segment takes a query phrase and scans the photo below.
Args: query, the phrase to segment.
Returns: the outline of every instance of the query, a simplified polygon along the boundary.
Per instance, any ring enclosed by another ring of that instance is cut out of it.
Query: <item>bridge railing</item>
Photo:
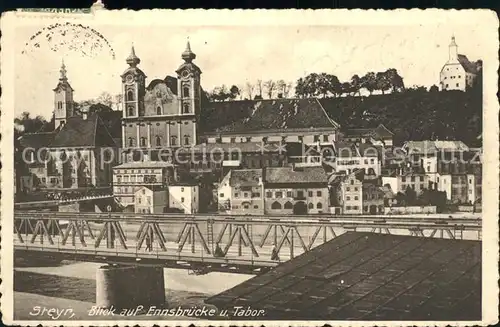
[[[332,219],[320,218],[312,219],[283,217],[195,215],[111,213],[14,212],[15,248],[32,251],[50,251],[60,253],[72,253],[77,255],[114,256],[132,260],[154,259],[168,261],[186,260],[192,262],[214,262],[262,267],[268,267],[294,257],[328,241],[347,231],[354,231],[409,235],[423,237],[437,237],[455,239],[480,239],[482,225],[481,220],[473,219],[417,219],[411,222],[410,217],[339,217]]]

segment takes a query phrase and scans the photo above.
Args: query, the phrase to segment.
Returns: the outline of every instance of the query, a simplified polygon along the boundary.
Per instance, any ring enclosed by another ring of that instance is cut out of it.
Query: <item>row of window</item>
[[[126,101],[134,101],[135,98],[133,90],[128,90],[126,94]],[[187,86],[183,86],[182,91],[182,97],[187,98],[190,96],[190,88]],[[156,94],[158,98],[161,98],[161,92],[157,92]]]
[[[359,206],[346,206],[345,209],[348,210],[358,210],[359,208]]]
[[[350,201],[351,200],[351,196],[346,196],[346,201]],[[354,199],[355,200],[359,200],[359,196],[354,196],[353,200]]]
[[[118,169],[114,171],[119,174],[122,173],[140,174],[145,173],[145,174],[149,173],[153,173],[152,174],[157,172],[157,170],[153,169],[134,169],[130,170],[122,169],[123,170]]]
[[[155,139],[154,145],[156,146],[160,146],[164,145],[163,142],[163,138],[160,136],[156,136]],[[128,140],[128,146],[131,147],[135,147],[136,145],[136,139],[133,137],[129,137]],[[170,146],[174,146],[178,145],[177,136],[171,136],[170,139]],[[139,146],[143,147],[147,147],[148,146],[146,137],[141,137]],[[190,136],[188,135],[184,135],[183,141],[184,139],[184,145],[190,145],[191,143]]]
[[[280,191],[275,191],[274,194],[274,198],[289,198],[294,197],[293,192],[291,191],[284,192]],[[305,197],[304,196],[304,192],[299,190],[296,194],[296,197],[301,198]],[[267,192],[266,193],[266,197],[269,198],[273,198],[273,192],[269,191]],[[308,197],[312,197],[314,196],[314,192],[312,191],[308,191]],[[316,191],[316,195],[317,197],[321,197],[322,195],[322,191]]]
[[[458,75],[458,77],[454,76],[451,76],[450,79],[461,78],[461,75]],[[445,79],[447,79],[446,75],[444,78]]]
[[[419,176],[419,180],[420,182],[424,182],[424,176]],[[411,176],[410,179],[411,182],[415,182],[415,176]],[[402,176],[402,182],[406,182],[406,176]]]
[[[322,138],[323,142],[328,142],[329,140],[329,135],[314,135],[314,142],[320,142]],[[252,142],[252,137],[240,137],[239,139],[240,143]],[[236,143],[237,137],[231,137],[230,140],[231,143]],[[216,144],[217,143],[222,143],[222,138],[220,137],[215,139]],[[287,138],[286,136],[282,136],[281,138],[281,142],[287,142]],[[304,136],[297,136],[299,142],[303,142],[303,140]],[[267,142],[269,141],[268,137],[262,137],[262,142]]]
[[[459,87],[459,83],[456,83],[456,87]],[[449,84],[446,84],[445,87],[448,88],[449,86]]]
[[[377,208],[379,213],[382,213],[384,210],[384,206],[377,206],[379,207],[375,207]],[[364,212],[368,212],[370,211],[370,207],[369,206],[365,206],[363,207],[364,211]]]
[[[159,183],[160,181],[160,177],[159,179],[157,175],[130,175],[132,176],[124,175],[122,179],[122,175],[117,175],[117,183],[129,183],[127,182],[136,183]]]
[[[338,160],[337,163],[337,165],[358,165],[360,164],[360,160]],[[364,159],[364,164],[373,164],[375,163],[375,159],[373,158],[369,159]]]
[[[271,204],[271,209],[275,210],[284,209],[293,209],[293,204],[289,201],[287,201],[282,207],[282,204],[276,201]],[[323,208],[323,204],[320,202],[319,201],[316,205],[316,209],[321,209]],[[315,207],[313,203],[308,203],[308,209],[314,209],[314,207]]]

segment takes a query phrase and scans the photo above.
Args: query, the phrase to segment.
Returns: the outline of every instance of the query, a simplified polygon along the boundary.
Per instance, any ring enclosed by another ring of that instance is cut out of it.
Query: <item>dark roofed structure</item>
[[[287,184],[291,183],[296,184],[303,184],[307,183],[318,184],[327,184],[328,178],[325,171],[323,167],[294,167],[278,167],[274,168],[266,167],[264,174],[264,182],[267,184]]]
[[[48,146],[49,148],[62,147],[85,147],[108,146],[114,147],[118,146],[114,141],[100,117],[99,114],[94,114],[85,119],[79,116],[69,117],[66,123],[56,135],[53,140]]]
[[[466,55],[458,54],[458,60],[459,62],[467,73],[477,74],[478,71],[477,66],[475,63],[470,62]]]
[[[253,310],[265,309],[265,315],[250,319],[269,320],[273,319],[302,320],[379,320],[426,321],[447,320],[451,321],[470,320],[481,320],[481,242],[368,233],[347,232],[332,240],[280,265],[268,272],[250,279],[233,288],[207,299],[206,303],[231,311],[236,306],[249,307]]]
[[[229,183],[231,187],[257,186],[261,183],[262,179],[262,169],[243,169],[239,170],[234,170],[230,172],[230,181]]]
[[[359,137],[359,138],[370,137],[377,139],[381,139],[392,138],[395,134],[389,130],[386,126],[380,123],[377,127],[373,128],[355,128],[347,129],[344,133],[346,137],[350,138],[354,138]]]
[[[20,144],[23,148],[32,148],[36,150],[46,147],[51,143],[56,135],[56,132],[41,132],[37,133],[26,133],[21,136],[19,140]]]
[[[324,128],[325,129],[337,128],[338,124],[329,118],[327,114],[317,99],[271,99],[267,100],[252,100],[217,102],[208,103],[202,110],[204,134],[233,133],[243,133],[264,131],[311,130]]]

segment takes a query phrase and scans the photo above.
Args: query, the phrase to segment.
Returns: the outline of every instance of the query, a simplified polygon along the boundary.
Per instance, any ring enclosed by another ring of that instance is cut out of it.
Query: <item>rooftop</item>
[[[409,153],[415,154],[419,153],[426,154],[430,154],[435,153],[441,151],[469,151],[469,147],[461,141],[431,141],[428,140],[424,141],[408,141],[404,146]]]
[[[240,133],[273,130],[278,130],[285,131],[289,130],[323,128],[337,129],[339,125],[330,119],[325,111],[317,99],[270,99],[268,100],[254,100],[211,102],[203,109],[202,114],[204,133],[208,134],[213,133]]]
[[[269,168],[269,167],[265,169],[264,178],[264,182],[273,184],[292,183],[327,183],[328,179],[325,171],[323,167],[307,167],[299,168],[287,167]]]
[[[134,162],[129,162],[118,165],[113,167],[113,169],[125,169],[132,168],[130,169],[139,168],[137,169],[144,168],[159,168],[174,167],[174,164],[168,162],[162,161],[132,161]]]
[[[259,319],[338,320],[402,320],[406,321],[419,320],[427,321],[440,320],[481,320],[481,242],[368,233],[347,232],[320,246],[280,265],[268,272],[255,277],[206,300],[210,304],[231,310],[236,306],[250,307],[254,310],[263,309],[266,315]]]
[[[262,169],[244,169],[240,170],[234,170],[230,172],[230,179],[229,183],[231,187],[252,186],[259,186],[262,179]]]

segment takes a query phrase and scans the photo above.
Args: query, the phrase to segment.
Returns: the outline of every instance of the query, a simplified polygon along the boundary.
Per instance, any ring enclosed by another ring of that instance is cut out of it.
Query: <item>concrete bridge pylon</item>
[[[150,307],[154,306],[158,308],[162,308],[166,306],[164,272],[162,267],[154,267],[115,265],[104,265],[97,268],[96,273],[96,305],[100,308],[114,308],[119,310],[126,309],[134,309],[141,308],[147,311]]]

